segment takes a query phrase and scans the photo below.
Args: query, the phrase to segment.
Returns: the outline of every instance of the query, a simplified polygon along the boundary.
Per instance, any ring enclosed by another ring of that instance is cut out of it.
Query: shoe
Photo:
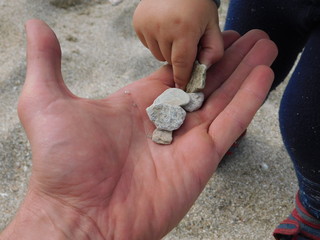
[[[307,211],[302,205],[299,198],[299,192],[296,196],[296,208],[292,212],[289,217],[279,224],[272,235],[278,240],[320,240],[320,220],[313,217]]]

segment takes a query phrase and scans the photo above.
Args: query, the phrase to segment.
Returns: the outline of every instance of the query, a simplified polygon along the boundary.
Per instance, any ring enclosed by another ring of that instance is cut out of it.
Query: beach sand
[[[107,0],[94,1],[76,0],[16,0],[12,1],[0,0],[0,145],[0,231],[10,222],[25,194],[31,169],[31,155],[29,145],[18,118],[16,110],[18,98],[23,84],[26,70],[24,21],[31,18],[39,18],[47,22],[54,30],[60,41],[63,55],[62,66],[63,75],[67,85],[78,96],[90,98],[101,98],[106,96],[131,82],[148,75],[162,65],[140,43],[133,30],[131,21],[134,10],[139,0],[125,0],[117,5],[113,5]],[[294,206],[294,197],[297,190],[297,185],[292,165],[283,145],[279,131],[278,120],[278,111],[280,99],[285,83],[272,93],[269,98],[261,108],[249,127],[246,135],[232,155],[225,158],[201,195],[189,212],[181,222],[165,239],[206,239],[229,240],[241,239],[252,240],[271,240],[274,227],[289,214]],[[227,5],[225,1],[219,10],[222,23],[224,21]]]

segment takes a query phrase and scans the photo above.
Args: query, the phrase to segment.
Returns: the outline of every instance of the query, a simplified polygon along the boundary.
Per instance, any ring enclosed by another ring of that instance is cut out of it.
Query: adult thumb
[[[56,97],[63,93],[63,89],[65,88],[61,72],[61,49],[57,37],[47,24],[41,20],[33,19],[26,22],[27,42],[27,69],[25,83],[23,91],[24,94],[28,94],[42,96],[45,92],[49,96]]]
[[[19,99],[18,110],[19,116],[26,115],[27,112],[35,112],[42,109],[53,101],[60,97],[65,96],[68,91],[63,81],[61,71],[61,51],[59,43],[54,33],[47,24],[40,20],[33,19],[26,22],[27,44],[27,69],[25,81],[22,92]]]

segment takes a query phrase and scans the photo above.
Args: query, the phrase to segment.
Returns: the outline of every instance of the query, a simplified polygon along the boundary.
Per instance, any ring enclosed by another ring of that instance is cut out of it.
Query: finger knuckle
[[[180,53],[172,57],[171,61],[173,66],[180,68],[187,68],[189,64],[188,63],[186,60],[186,55],[182,53]]]

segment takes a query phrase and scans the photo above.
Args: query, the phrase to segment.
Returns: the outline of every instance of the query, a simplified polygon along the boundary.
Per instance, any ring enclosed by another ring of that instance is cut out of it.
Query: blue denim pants
[[[284,143],[294,165],[299,184],[299,191],[301,203],[311,215],[320,220],[320,0],[231,0],[227,16],[225,30],[231,29],[243,34],[252,29],[261,29],[268,33],[270,37],[277,45],[279,50],[279,54],[272,67],[275,74],[275,80],[273,84],[272,89],[276,88],[287,76],[301,53],[301,56],[291,76],[282,98],[279,113],[280,128]]]

